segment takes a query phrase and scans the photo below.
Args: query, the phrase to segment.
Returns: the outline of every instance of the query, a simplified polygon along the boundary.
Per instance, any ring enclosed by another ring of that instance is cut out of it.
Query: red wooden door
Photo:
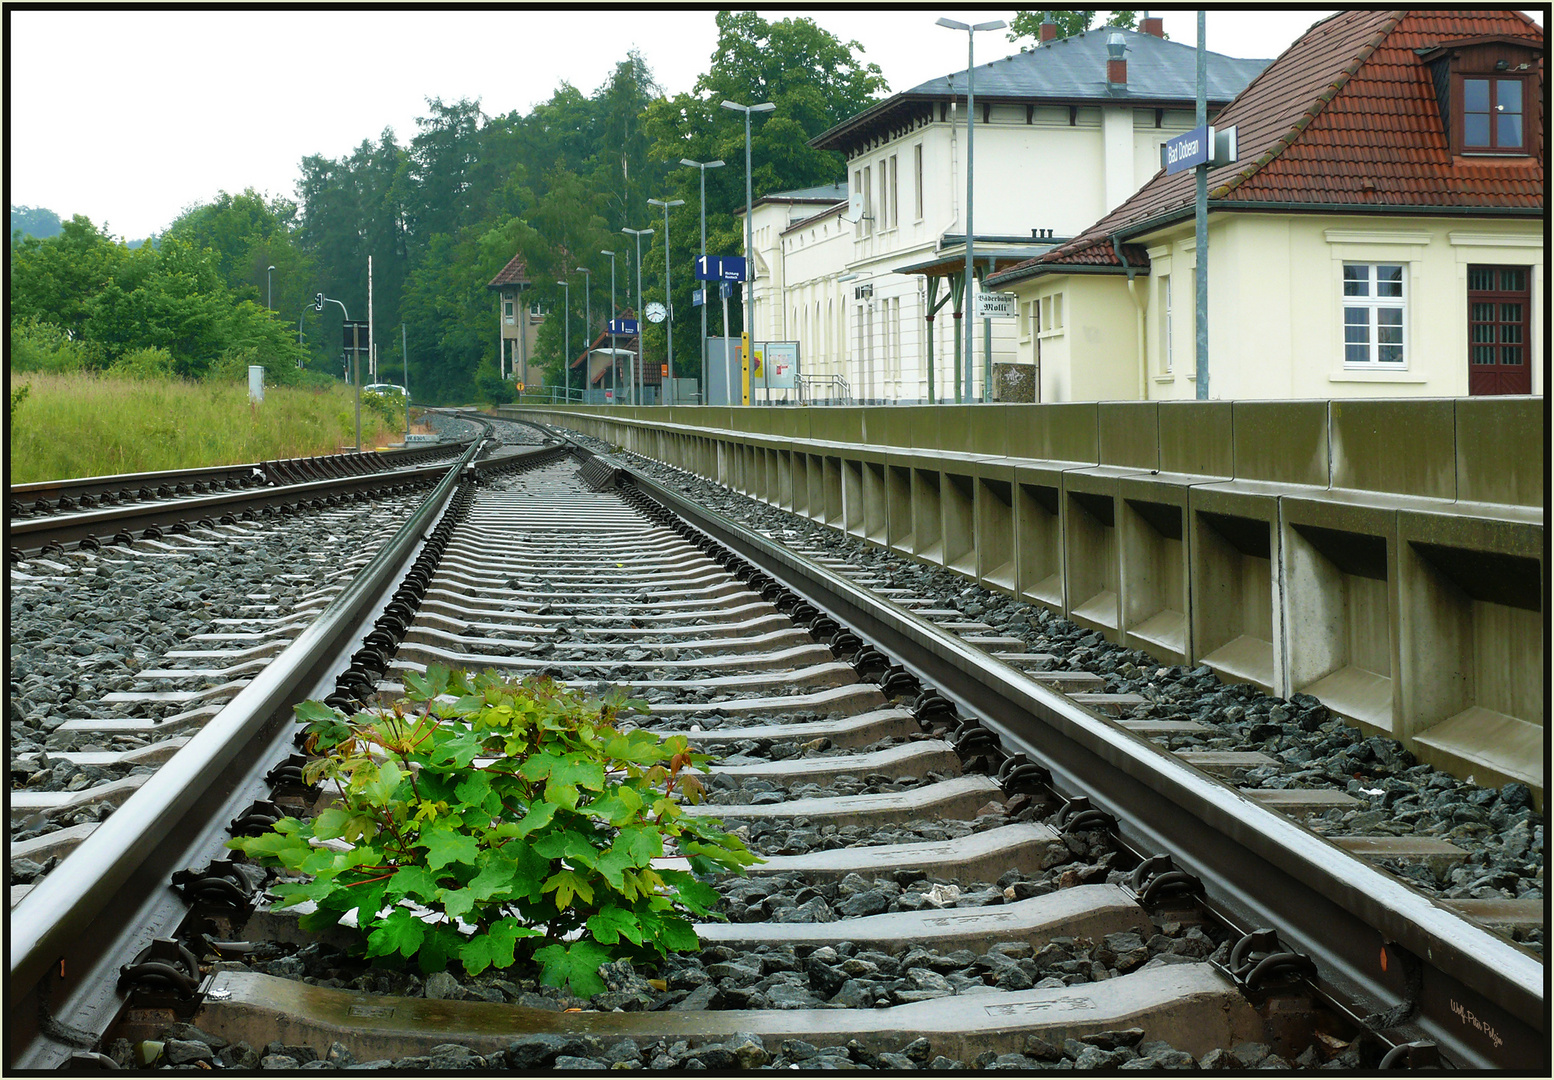
[[[1532,391],[1529,348],[1530,273],[1528,267],[1470,265],[1468,271],[1469,395],[1528,394]]]

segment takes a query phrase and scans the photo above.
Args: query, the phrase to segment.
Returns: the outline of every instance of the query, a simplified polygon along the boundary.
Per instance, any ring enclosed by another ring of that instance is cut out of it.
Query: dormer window
[[[1488,156],[1523,158],[1541,153],[1540,114],[1535,105],[1537,63],[1542,50],[1541,42],[1512,36],[1494,35],[1445,42],[1418,50],[1419,56],[1428,64],[1442,120],[1453,155],[1481,159]]]
[[[1520,77],[1482,77],[1463,76],[1462,81],[1462,149],[1467,152],[1527,153],[1523,112],[1524,82]]]

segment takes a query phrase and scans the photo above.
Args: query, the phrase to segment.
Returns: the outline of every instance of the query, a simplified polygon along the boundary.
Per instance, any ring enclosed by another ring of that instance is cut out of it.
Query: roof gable
[[[520,254],[513,257],[487,285],[487,289],[498,289],[510,286],[523,287],[532,283],[527,276],[526,262]]]
[[[1505,35],[1542,46],[1542,30],[1513,11],[1366,11],[1341,12],[1313,26],[1222,111],[1215,125],[1237,127],[1240,161],[1208,171],[1209,195],[1217,210],[1269,206],[1353,207],[1357,210],[1415,210],[1435,207],[1542,212],[1544,177],[1542,158],[1480,160],[1453,158],[1425,56],[1438,46],[1463,39]],[[1192,210],[1195,183],[1192,169],[1167,176],[1162,169],[1136,194],[1066,245],[1009,272],[1014,279],[1043,265],[1085,263],[1119,268],[1109,237],[1134,237]],[[1529,95],[1542,128],[1542,65],[1539,61],[1537,91]]]

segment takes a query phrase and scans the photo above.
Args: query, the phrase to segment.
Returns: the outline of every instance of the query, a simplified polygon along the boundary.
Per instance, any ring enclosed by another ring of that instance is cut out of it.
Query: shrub
[[[307,821],[286,817],[260,837],[232,840],[229,846],[313,880],[276,886],[280,907],[312,900],[318,909],[302,917],[303,929],[323,930],[353,911],[369,957],[414,957],[428,974],[457,959],[470,974],[531,959],[541,965],[541,981],[586,997],[605,989],[597,968],[613,960],[649,961],[700,946],[688,916],[707,916],[718,895],[697,876],[745,867],[757,858],[711,819],[683,815],[678,795],[695,800],[702,790],[692,771],[706,766],[681,734],[662,739],[644,730],[621,731],[614,722],[621,709],[645,710],[639,703],[590,700],[545,678],[516,681],[487,672],[472,677],[433,665],[424,677],[407,672],[405,701],[348,717],[315,701],[296,708],[317,758],[306,770],[307,779],[332,781],[340,801]],[[651,866],[668,843],[689,859],[690,872]],[[349,841],[349,851],[311,846],[314,841]]]
[[[96,369],[102,366],[103,351],[94,343],[73,338],[68,332],[52,324],[27,320],[12,321],[10,329],[10,352],[8,363],[11,370],[24,372],[37,371],[64,373]]]
[[[30,383],[24,383],[18,387],[11,387],[10,392],[8,418],[10,422],[14,423],[14,418],[17,407],[28,397],[31,388]]]
[[[113,362],[109,369],[110,374],[139,379],[167,379],[173,377],[173,360],[168,350],[158,347],[149,347],[129,351]]]

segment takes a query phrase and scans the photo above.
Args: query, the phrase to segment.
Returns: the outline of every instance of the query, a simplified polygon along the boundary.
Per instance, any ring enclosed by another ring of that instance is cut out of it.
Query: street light
[[[579,265],[574,271],[585,274],[585,337],[587,344],[585,348],[585,362],[583,372],[583,376],[585,383],[585,391],[589,370],[589,366],[586,358],[591,352],[592,338],[586,338],[587,334],[591,332],[591,317],[590,304],[591,282],[591,269]]]
[[[273,310],[272,298],[270,285],[271,283],[270,274],[276,268],[272,265],[267,267],[266,273],[267,279],[267,310]]]
[[[747,214],[746,221],[747,296],[741,347],[742,351],[742,369],[741,404],[748,404],[748,377],[750,357],[750,325],[753,306],[753,291],[754,265],[752,211],[751,148],[750,114],[754,112],[769,112],[775,110],[775,105],[769,102],[746,106],[730,100],[723,100],[721,106],[732,110],[744,112],[745,122]]]
[[[683,157],[679,164],[690,167],[697,167],[700,171],[700,192],[701,196],[700,211],[701,244],[700,249],[702,259],[706,258],[705,175],[706,169],[720,167],[725,164],[721,159],[709,162],[699,162]],[[708,402],[707,389],[708,372],[707,361],[707,310],[709,298],[707,294],[707,285],[705,279],[702,286],[703,300],[701,307],[701,369],[700,400],[704,403]]]
[[[613,399],[618,398],[616,349],[617,345],[615,330],[616,317],[618,313],[615,301],[615,252],[610,250],[601,250],[601,254],[611,257],[611,301],[609,322],[611,347],[610,352],[612,403],[619,403]]]
[[[559,285],[564,289],[563,315],[564,325],[563,369],[564,383],[564,395],[569,395],[569,363],[570,359],[569,338],[569,283],[564,280],[559,280],[555,283]]]
[[[670,283],[669,208],[684,205],[684,200],[679,199],[664,201],[650,198],[646,202],[663,208],[665,225],[665,282],[666,304],[666,356],[669,381],[669,394],[665,404],[674,404],[674,377],[672,343],[672,296]]]
[[[975,32],[1002,29],[1008,25],[1001,19],[972,25],[940,17],[935,24],[955,30],[965,30],[968,35],[966,177],[966,207],[965,316],[965,398],[971,401],[973,384],[972,368],[974,319],[971,312],[973,275],[973,154],[974,72],[973,49]],[[988,353],[982,398],[986,402],[991,379],[991,357]]]
[[[622,233],[634,235],[636,239],[636,252],[637,258],[636,283],[638,334],[638,350],[633,365],[633,375],[631,380],[633,395],[633,404],[638,406],[642,403],[644,375],[642,371],[642,323],[643,319],[641,285],[641,255],[640,246],[642,235],[651,236],[654,232],[652,228],[639,230],[622,227]]]

